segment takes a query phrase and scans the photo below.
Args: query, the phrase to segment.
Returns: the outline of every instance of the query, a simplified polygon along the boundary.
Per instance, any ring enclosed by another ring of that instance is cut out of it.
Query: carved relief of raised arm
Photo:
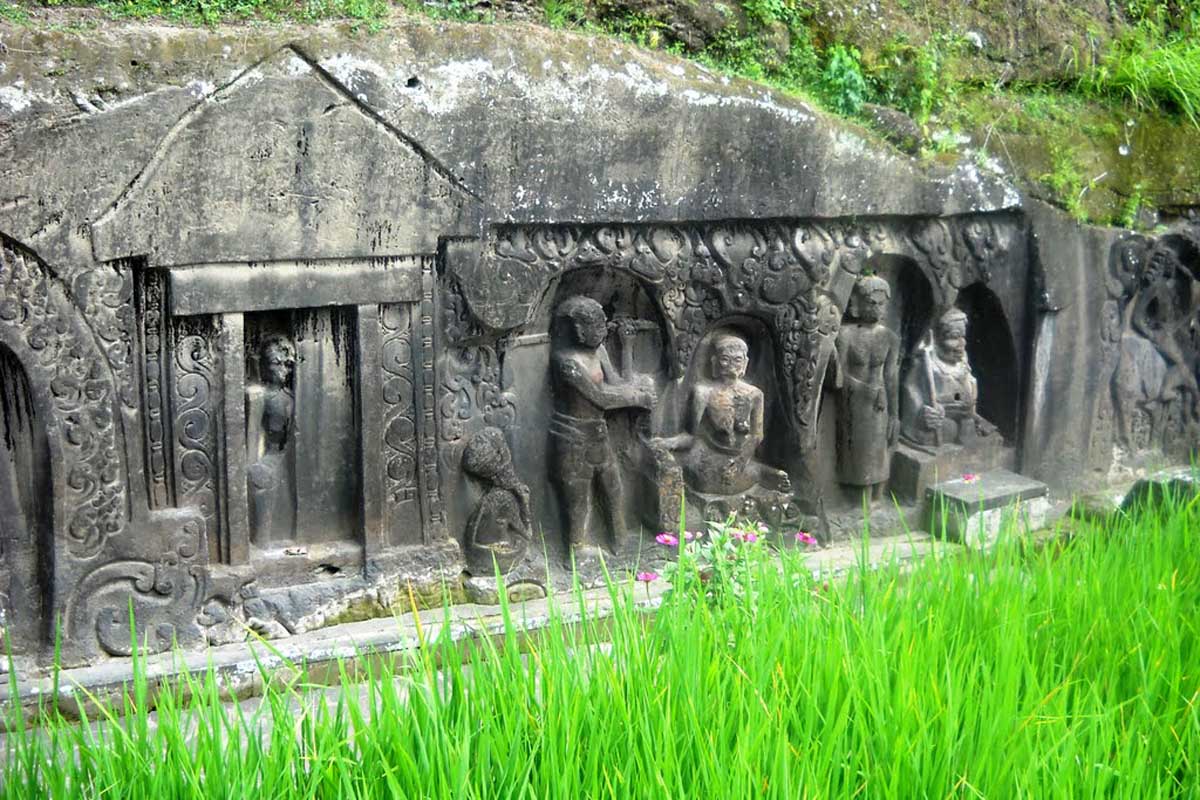
[[[577,391],[590,402],[604,410],[611,410],[629,407],[649,408],[653,405],[654,397],[651,391],[623,383],[595,382],[588,377],[584,368],[571,358],[557,359],[556,365],[559,376],[565,384]]]

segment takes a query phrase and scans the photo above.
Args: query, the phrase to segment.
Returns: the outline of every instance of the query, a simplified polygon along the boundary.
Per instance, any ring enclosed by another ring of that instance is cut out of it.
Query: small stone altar
[[[793,101],[674,60],[554,32],[416,22],[394,37],[356,37],[345,31],[174,30],[129,24],[100,38],[0,27],[8,49],[0,91],[0,621],[20,665],[51,659],[57,638],[70,665],[130,654],[132,638],[151,653],[260,635],[283,636],[444,598],[540,595],[569,585],[573,568],[589,580],[664,556],[654,534],[739,514],[830,540],[889,514],[923,519],[926,488],[969,474],[1011,470],[1063,494],[1118,479],[1158,460],[1186,463],[1200,443],[1200,225],[1182,221],[1155,237],[1081,227],[975,166],[927,167]]]
[[[996,469],[980,474],[969,473],[928,487],[929,529],[973,548],[990,547],[1003,532],[1018,537],[1044,526],[1050,507],[1048,498],[1049,488],[1046,484],[1003,469]]]

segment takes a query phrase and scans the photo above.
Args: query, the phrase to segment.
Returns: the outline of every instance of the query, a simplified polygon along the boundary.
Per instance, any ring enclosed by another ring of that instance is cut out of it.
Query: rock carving
[[[295,347],[285,336],[272,335],[262,343],[260,361],[260,382],[246,388],[248,471],[252,539],[261,547],[294,538],[296,508],[294,482],[293,454],[290,447],[295,400],[290,385],[295,363]]]
[[[838,480],[845,485],[863,487],[870,491],[872,499],[879,498],[890,474],[890,457],[899,433],[898,362],[899,338],[882,321],[892,290],[884,279],[874,276],[859,277],[851,294],[848,322],[842,326],[836,341],[836,357],[831,374],[838,392],[837,417],[837,456]]]
[[[651,376],[618,373],[604,345],[609,330],[604,310],[596,300],[578,295],[565,299],[554,312],[562,330],[551,359],[555,408],[549,427],[556,454],[557,478],[566,512],[568,542],[577,559],[584,560],[599,555],[597,539],[588,529],[597,499],[602,507],[614,550],[627,532],[623,510],[624,496],[619,466],[610,441],[606,415],[621,408],[651,409],[657,397]]]
[[[996,428],[977,413],[978,386],[966,353],[967,315],[959,309],[951,308],[938,319],[931,332],[933,343],[925,342],[904,380],[901,402],[901,433],[908,442],[919,446],[939,448],[946,444],[972,445],[981,439],[996,436]]]
[[[517,477],[508,445],[501,430],[495,427],[487,427],[473,435],[464,450],[462,464],[464,472],[482,482],[485,488],[467,523],[465,551],[469,570],[476,576],[492,576],[494,568],[506,574],[524,554],[532,535],[532,518],[530,508],[530,489]]]

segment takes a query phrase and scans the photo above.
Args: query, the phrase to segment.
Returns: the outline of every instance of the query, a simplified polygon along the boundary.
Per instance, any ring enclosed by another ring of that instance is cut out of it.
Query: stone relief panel
[[[1007,258],[1019,229],[1016,219],[972,218],[847,222],[735,222],[710,224],[581,226],[498,226],[487,241],[483,257],[456,267],[455,277],[473,321],[456,322],[456,328],[475,324],[496,335],[522,329],[542,313],[551,286],[563,274],[577,269],[616,270],[634,274],[650,291],[665,323],[671,375],[680,377],[701,338],[722,317],[740,314],[764,321],[773,334],[790,415],[804,450],[815,446],[815,424],[821,386],[853,282],[872,252],[898,253],[914,259],[936,290],[935,303],[948,308],[963,285],[988,280],[996,261]]]
[[[462,466],[465,473],[483,485],[483,492],[473,509],[467,523],[465,543],[467,565],[472,575],[488,577],[496,570],[501,574],[508,573],[525,554],[532,536],[532,516],[530,506],[530,489],[517,477],[509,447],[502,430],[495,427],[487,427],[472,435],[463,453]]]
[[[1200,438],[1200,300],[1200,228],[1192,224],[1154,238],[1138,237],[1116,244],[1110,264],[1110,278],[1101,331],[1107,361],[1112,367],[1111,396],[1116,443],[1122,460],[1152,450],[1183,460],[1194,453]]]
[[[296,360],[295,345],[282,334],[272,334],[263,341],[259,350],[258,381],[248,381],[246,389],[248,488],[251,540],[259,546],[295,539],[296,519],[296,498],[293,417],[295,410],[295,399],[291,386]]]
[[[698,363],[694,368],[683,432],[655,438],[648,443],[661,476],[655,481],[661,487],[672,488],[682,484],[684,492],[679,499],[663,495],[659,503],[678,507],[685,497],[689,519],[722,520],[733,512],[773,524],[796,519],[790,479],[785,471],[765,464],[757,458],[765,433],[765,398],[763,390],[745,380],[750,361],[750,350],[746,338],[734,329],[719,328],[698,349]]]
[[[919,355],[904,380],[901,399],[901,433],[907,443],[920,447],[940,448],[948,444],[970,446],[997,434],[996,427],[978,414],[978,382],[967,356],[968,315],[952,307],[937,319],[931,330],[929,340],[920,346]]]

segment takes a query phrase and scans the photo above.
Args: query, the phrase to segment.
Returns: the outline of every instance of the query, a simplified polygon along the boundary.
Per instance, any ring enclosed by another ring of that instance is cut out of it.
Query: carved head
[[[474,434],[470,439],[463,452],[462,463],[463,469],[468,473],[484,480],[494,482],[504,473],[511,463],[511,455],[502,431],[494,427],[487,427]]]
[[[275,334],[266,338],[261,346],[260,367],[260,378],[269,385],[281,387],[286,385],[291,376],[295,361],[295,352],[294,345],[283,335]]]
[[[850,315],[852,319],[872,323],[880,321],[886,312],[887,304],[891,296],[890,285],[883,278],[876,276],[863,276],[858,279],[853,288],[850,301]]]
[[[729,333],[723,333],[716,336],[713,341],[710,366],[713,377],[717,379],[739,380],[744,376],[748,366],[748,346],[745,340],[737,335]]]
[[[959,309],[951,308],[940,317],[935,326],[935,344],[939,358],[948,363],[959,363],[965,361],[966,353],[967,315]]]
[[[580,344],[587,347],[599,347],[607,336],[607,319],[602,306],[593,299],[579,295],[574,295],[563,301],[558,307],[556,312],[559,317],[568,321],[575,339]]]

